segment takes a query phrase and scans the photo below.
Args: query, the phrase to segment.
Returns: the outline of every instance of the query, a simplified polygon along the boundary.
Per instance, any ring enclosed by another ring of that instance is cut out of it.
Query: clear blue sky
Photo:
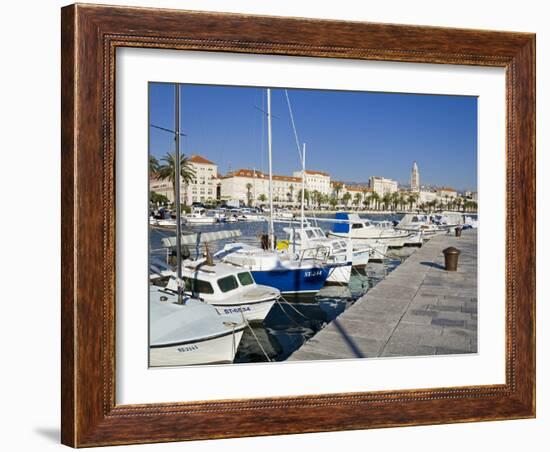
[[[477,188],[477,97],[288,89],[300,141],[307,143],[306,169],[327,171],[334,180],[360,182],[367,182],[370,176],[377,175],[395,179],[402,183],[408,183],[412,164],[415,159],[419,166],[422,184],[449,186],[460,190]],[[181,131],[188,135],[182,138],[182,151],[185,155],[198,154],[218,164],[219,173],[226,174],[230,169],[249,168],[267,172],[267,144],[265,115],[255,107],[265,110],[266,96],[265,89],[260,88],[199,85],[181,85]],[[273,138],[273,168],[275,174],[291,175],[300,165],[284,91],[278,88],[272,90]],[[174,116],[174,84],[149,83],[150,123],[173,130]],[[173,149],[173,135],[150,127],[150,152],[158,157]]]

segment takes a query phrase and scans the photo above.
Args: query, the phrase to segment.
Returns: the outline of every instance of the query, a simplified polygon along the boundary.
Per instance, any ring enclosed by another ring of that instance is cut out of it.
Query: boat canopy
[[[200,233],[200,243],[207,243],[211,242],[239,237],[242,235],[241,230],[225,230],[221,231],[216,231]],[[195,245],[197,242],[199,234],[195,233],[191,234],[185,234],[181,236],[181,245]],[[163,246],[167,248],[174,248],[176,245],[176,236],[166,237],[161,240]]]

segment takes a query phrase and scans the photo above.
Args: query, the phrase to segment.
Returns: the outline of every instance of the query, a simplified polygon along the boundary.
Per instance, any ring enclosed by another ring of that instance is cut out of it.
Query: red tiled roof
[[[195,155],[195,154],[190,156],[189,161],[194,163],[205,164],[215,165],[216,164],[199,155]]]
[[[300,182],[303,180],[300,178],[288,176],[273,175],[272,177],[274,181],[275,180],[285,181],[292,182]]]
[[[329,177],[329,174],[325,172],[319,171],[309,170],[305,170],[306,175],[307,174],[320,175]]]
[[[263,179],[268,179],[268,175],[261,172],[248,169],[240,169],[229,173],[222,178],[239,177],[243,177]],[[285,181],[294,182],[301,182],[301,178],[294,177],[288,176],[277,175],[273,175],[273,180]]]
[[[456,190],[452,188],[448,187],[443,187],[439,189],[441,190],[440,191],[456,192]]]
[[[346,189],[348,191],[360,192],[367,191],[373,191],[370,188],[361,186],[347,186]]]

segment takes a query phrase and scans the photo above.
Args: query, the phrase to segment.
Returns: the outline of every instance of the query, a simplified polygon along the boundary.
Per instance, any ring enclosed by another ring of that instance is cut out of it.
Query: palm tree
[[[370,197],[370,202],[371,200],[374,204],[375,209],[377,210],[379,209],[380,197],[378,193],[377,192],[373,192]]]
[[[392,196],[390,193],[386,193],[382,198],[382,202],[385,208],[385,210],[388,210],[388,208],[391,204],[392,200]]]
[[[418,193],[412,193],[408,196],[408,200],[409,208],[411,211],[413,208],[413,206],[417,201],[419,197]]]
[[[321,202],[321,198],[322,194],[317,190],[314,190],[312,193],[312,202],[317,205],[318,209],[320,206]]]
[[[344,204],[347,208],[349,201],[350,201],[352,197],[351,193],[347,192],[343,195],[342,199],[344,203]]]
[[[405,196],[402,192],[401,194],[400,192],[398,202],[399,202],[399,206],[400,210],[404,210],[403,207],[405,204]]]
[[[292,183],[289,188],[290,192],[290,202],[292,202],[294,198],[293,196],[294,190],[294,186]]]
[[[391,202],[393,210],[397,210],[399,201],[399,192],[393,192],[391,195]]]
[[[262,193],[258,196],[258,200],[261,202],[263,202],[267,201],[267,196],[263,193]]]
[[[357,210],[360,203],[362,198],[362,194],[360,193],[356,193],[354,196],[353,202],[354,203],[352,204],[356,206]]]
[[[176,187],[175,166],[176,162],[175,153],[166,153],[161,159],[162,164],[157,168],[157,177],[163,179],[167,179],[171,182],[173,189],[174,203],[176,199]],[[196,175],[195,171],[188,157],[181,153],[180,158],[180,178],[187,190],[188,184],[194,180]],[[184,206],[187,206],[187,196],[184,196]]]
[[[334,190],[336,193],[336,199],[338,202],[339,198],[339,196],[341,189],[342,191],[343,185],[344,184],[337,182],[333,185]]]
[[[367,201],[367,197],[369,193],[369,189],[367,187],[363,187],[361,191],[362,191],[363,197],[363,203],[366,207],[367,206],[366,201]]]
[[[304,190],[304,204],[309,206],[310,194],[309,190],[305,189]],[[297,199],[299,204],[301,205],[302,194],[302,190],[300,189],[297,194]]]
[[[338,200],[335,195],[332,195],[329,199],[329,204],[334,210],[338,203]]]
[[[159,167],[159,163],[156,157],[150,154],[149,157],[149,173],[150,177],[154,177],[157,176],[158,171]]]
[[[252,196],[251,191],[253,187],[254,186],[250,183],[248,183],[246,184],[247,194],[247,203],[249,207],[251,206]]]

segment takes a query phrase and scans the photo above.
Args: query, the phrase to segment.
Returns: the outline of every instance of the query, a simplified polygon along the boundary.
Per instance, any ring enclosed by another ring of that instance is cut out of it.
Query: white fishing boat
[[[201,225],[204,224],[213,224],[218,222],[218,218],[213,215],[207,215],[206,209],[199,207],[195,207],[190,214],[185,216],[185,220],[187,224]]]
[[[327,253],[319,250],[317,256],[310,258],[306,258],[301,254],[297,256],[282,253],[269,249],[264,249],[247,244],[238,242],[225,245],[223,249],[214,254],[214,258],[250,271],[256,283],[277,288],[282,294],[308,294],[315,293],[323,287],[333,267],[341,265],[328,263]]]
[[[181,159],[180,154],[180,85],[175,85],[175,127],[174,131],[175,141],[175,166],[174,171],[177,181],[174,186],[176,210],[176,237],[174,237],[176,252],[176,283],[175,292],[154,286],[150,286],[149,301],[149,366],[190,365],[220,363],[233,363],[246,323],[240,314],[220,314],[215,307],[197,299],[183,295],[182,264],[182,244],[180,190]]]
[[[352,266],[365,266],[368,262],[370,258],[371,250],[370,246],[363,246],[355,250],[350,239],[342,239],[330,237],[326,237],[321,228],[308,225],[301,228],[285,228],[283,229],[287,235],[287,240],[279,242],[277,247],[280,251],[285,252],[298,253],[303,252],[305,257],[311,258],[318,254],[319,250],[325,250],[329,253],[327,261],[342,264],[332,268],[327,279],[328,282],[343,284],[347,284],[351,276],[351,272]]]
[[[369,260],[378,262],[386,260],[388,249],[388,245],[384,243],[372,243],[368,245],[370,248],[370,253]],[[354,249],[362,247],[359,243],[355,244],[354,242]]]
[[[333,229],[329,232],[329,236],[343,238],[348,238],[357,243],[372,245],[379,243],[383,243],[389,247],[401,247],[415,234],[409,231],[397,230],[392,228],[376,226],[374,223],[367,219],[361,219],[357,214],[340,212],[336,214],[336,220],[341,220],[334,223]]]
[[[169,278],[173,273],[173,269],[165,262],[157,257],[150,257],[149,268],[149,277],[151,282],[159,281],[165,279]]]
[[[273,218],[277,220],[291,220],[295,218],[295,214],[292,211],[284,209],[276,209],[273,214]]]
[[[184,294],[188,294],[201,299],[215,307],[222,314],[239,314],[249,321],[263,321],[276,301],[280,298],[280,291],[272,287],[257,284],[249,271],[239,267],[225,263],[208,261],[205,257],[197,260],[184,260],[182,267],[182,275],[184,286]],[[177,281],[174,275],[168,282],[167,289],[177,290]]]
[[[251,209],[247,208],[243,208],[236,217],[238,221],[249,222],[253,222],[266,221],[267,219],[266,217],[256,210]]]
[[[446,231],[433,222],[431,215],[411,213],[406,214],[395,227],[394,229],[417,233],[424,239],[428,239],[437,234]]]
[[[220,314],[215,307],[197,299],[185,296],[179,302],[178,295],[168,290],[151,285],[150,289],[149,366],[153,367],[164,366],[175,366],[223,363],[232,363],[236,353],[246,325],[240,314]]]

